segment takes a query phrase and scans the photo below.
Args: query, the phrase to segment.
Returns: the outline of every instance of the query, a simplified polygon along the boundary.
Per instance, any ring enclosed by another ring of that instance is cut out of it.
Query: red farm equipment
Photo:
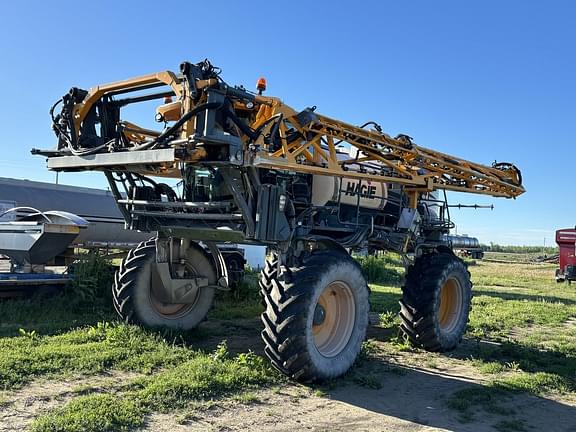
[[[556,282],[562,282],[567,281],[569,284],[576,279],[576,227],[573,229],[561,229],[556,232],[556,239],[559,249],[559,269],[556,270]]]

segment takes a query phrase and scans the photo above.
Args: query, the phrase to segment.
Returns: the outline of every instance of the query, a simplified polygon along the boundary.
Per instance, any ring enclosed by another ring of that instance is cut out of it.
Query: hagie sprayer
[[[87,90],[73,88],[50,110],[58,143],[55,150],[32,150],[47,157],[48,168],[57,171],[103,171],[129,229],[158,233],[129,252],[115,276],[113,291],[115,309],[125,321],[149,327],[192,329],[206,317],[217,291],[228,287],[227,269],[216,243],[260,244],[268,248],[268,257],[259,281],[265,307],[262,317],[265,352],[275,368],[300,381],[329,379],[345,373],[356,359],[368,328],[369,288],[358,264],[349,256],[353,250],[394,251],[401,255],[407,265],[400,312],[401,328],[413,343],[430,351],[452,350],[460,342],[468,322],[472,284],[465,264],[454,254],[446,236],[452,226],[444,190],[513,198],[523,193],[520,170],[508,162],[485,166],[416,145],[408,135],[389,136],[373,121],[358,127],[318,114],[314,106],[298,112],[277,98],[262,95],[266,81],[259,80],[257,94],[222,81],[219,69],[205,61],[195,64],[182,62],[179,73],[166,71],[99,86]],[[160,126],[157,131],[142,127],[123,118],[124,107],[158,99],[155,117]],[[168,185],[162,178],[176,179],[175,186]]]

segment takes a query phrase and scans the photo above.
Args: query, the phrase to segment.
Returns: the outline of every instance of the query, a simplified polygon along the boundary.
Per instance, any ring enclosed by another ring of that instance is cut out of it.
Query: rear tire
[[[454,255],[446,253],[437,253],[425,255],[416,259],[415,263],[407,269],[400,314],[402,331],[406,334],[413,344],[429,351],[448,351],[454,349],[460,342],[465,332],[471,307],[472,286],[469,273],[463,261]]]
[[[154,266],[156,253],[155,240],[153,239],[141,243],[135,248],[130,251],[115,274],[113,289],[113,305],[124,322],[137,324],[150,328],[165,328],[181,330],[188,330],[197,326],[205,317],[212,305],[215,292],[213,288],[201,287],[193,303],[185,304],[169,304],[160,302],[154,294],[154,285],[161,283],[160,278],[155,276]],[[209,256],[192,246],[186,253],[186,268],[190,273],[207,277],[210,285],[216,285],[216,272]]]
[[[278,260],[276,256],[269,257],[261,274],[260,285],[266,309],[261,317],[264,325],[262,336],[265,343],[265,352],[276,369],[288,376],[299,381],[311,381],[331,379],[342,375],[353,365],[364,341],[368,323],[369,301],[369,291],[364,277],[358,264],[347,255],[332,251],[316,252],[304,259],[300,266],[288,269],[284,267],[278,268]]]

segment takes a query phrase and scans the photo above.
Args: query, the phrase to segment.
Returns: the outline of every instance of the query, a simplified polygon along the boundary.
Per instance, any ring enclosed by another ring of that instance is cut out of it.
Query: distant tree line
[[[548,255],[553,255],[558,253],[558,248],[555,246],[546,247],[538,246],[511,246],[499,245],[491,242],[490,245],[481,244],[481,248],[485,251],[490,252],[515,253],[536,253]]]

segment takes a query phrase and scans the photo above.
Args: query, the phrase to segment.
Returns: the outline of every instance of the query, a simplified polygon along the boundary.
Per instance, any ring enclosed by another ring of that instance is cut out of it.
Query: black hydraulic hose
[[[376,131],[377,131],[380,133],[382,133],[382,129],[380,125],[374,121],[369,121],[360,126],[360,128],[364,129],[365,127],[369,125],[373,125]]]
[[[65,141],[67,146],[72,149],[71,140],[70,138],[60,126],[57,120],[54,115],[54,110],[59,104],[63,102],[63,98],[61,98],[53,104],[49,111],[50,116],[52,121],[53,130],[54,130],[58,138],[60,138]]]
[[[84,156],[96,153],[103,149],[113,142],[114,140],[109,141],[93,148],[83,149],[75,149],[73,146],[71,137],[74,136],[74,131],[72,128],[70,136],[59,125],[57,120],[54,115],[54,108],[65,100],[61,97],[57,102],[53,104],[49,111],[52,120],[53,128],[58,132],[57,136],[66,142],[67,147],[73,155],[78,156]],[[73,122],[70,122],[70,127],[73,128]]]
[[[147,182],[151,184],[152,186],[156,188],[158,185],[158,183],[152,179],[140,174],[136,173],[132,173],[137,179],[143,182]]]
[[[176,123],[166,130],[153,140],[137,146],[132,147],[128,150],[133,151],[138,151],[148,149],[156,146],[163,143],[164,139],[172,134],[182,126],[185,122],[189,120],[200,112],[204,110],[211,109],[217,109],[221,107],[223,103],[215,102],[210,102],[212,103],[207,103],[197,106],[182,116]]]
[[[113,139],[109,141],[96,147],[79,150],[74,148],[70,145],[69,144],[69,149],[73,155],[78,156],[84,156],[94,154],[107,147],[115,142],[115,139]]]
[[[221,109],[224,103],[218,102],[210,102],[197,106],[182,116],[176,123],[166,130],[153,140],[130,148],[129,151],[137,151],[152,148],[162,144],[164,140],[178,130],[183,124],[202,111],[210,109]],[[229,117],[236,126],[253,141],[259,136],[260,131],[255,131],[239,119],[231,110],[227,109],[224,113],[225,116]],[[110,140],[109,142],[94,148],[90,149],[79,150],[69,147],[73,154],[80,155],[84,155],[96,153],[105,147],[110,144]]]
[[[279,113],[271,118],[271,120],[277,117],[277,120],[272,127],[271,132],[270,130],[269,138],[270,142],[274,142],[275,137],[279,130],[280,124],[282,122],[283,118],[283,114]]]
[[[376,131],[382,134],[383,132],[381,126],[377,123],[373,121],[369,121],[365,123],[362,125],[358,127],[362,129],[369,125],[373,125]],[[335,147],[336,146],[343,142],[344,140],[345,139],[341,139],[334,143]]]
[[[182,126],[186,122],[203,110],[212,109],[216,109],[220,108],[223,104],[218,102],[210,102],[198,106],[194,108],[190,111],[183,115],[175,124],[158,136],[155,140],[157,144],[161,144],[164,139],[165,138],[170,135]]]
[[[266,126],[273,121],[280,119],[284,116],[283,115],[282,113],[278,113],[280,114],[276,114],[273,116],[264,121],[256,130],[255,128],[255,132],[259,135]]]
[[[252,129],[238,118],[232,111],[228,109],[228,110],[225,111],[225,115],[230,118],[237,127],[246,135],[253,141],[254,140],[259,136],[259,132],[257,132]]]
[[[49,111],[53,124],[54,123],[56,122],[54,115],[54,111],[57,105],[63,102],[63,98],[60,98],[52,105]]]

